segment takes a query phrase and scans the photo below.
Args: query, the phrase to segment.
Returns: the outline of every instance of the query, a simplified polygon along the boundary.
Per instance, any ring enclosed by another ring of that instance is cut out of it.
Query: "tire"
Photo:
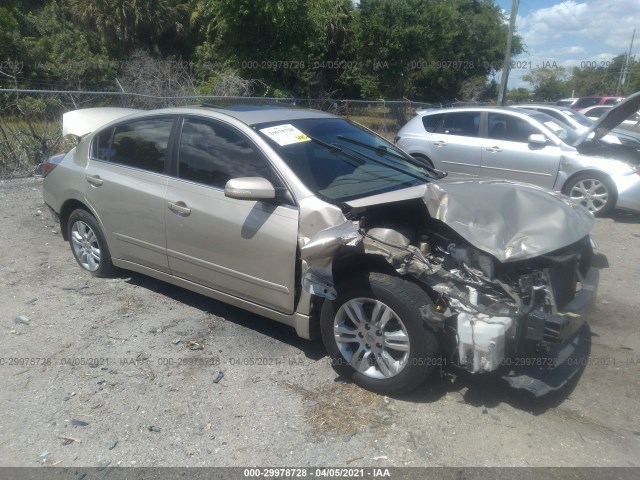
[[[439,342],[430,327],[422,318],[421,309],[432,302],[428,295],[416,285],[398,277],[377,273],[367,273],[347,280],[337,286],[337,299],[324,301],[321,313],[321,333],[333,367],[337,373],[366,389],[383,394],[397,394],[407,392],[423,384],[436,366],[439,358]]]
[[[563,193],[589,209],[595,216],[599,217],[608,214],[614,207],[617,200],[617,191],[615,186],[611,180],[605,175],[596,173],[586,173],[578,175],[567,182],[563,189]]]
[[[94,217],[86,211],[81,209],[78,209],[73,211],[69,217],[67,224],[67,229],[70,246],[76,260],[81,267],[92,275],[101,278],[114,276],[115,271],[105,237],[100,226]]]

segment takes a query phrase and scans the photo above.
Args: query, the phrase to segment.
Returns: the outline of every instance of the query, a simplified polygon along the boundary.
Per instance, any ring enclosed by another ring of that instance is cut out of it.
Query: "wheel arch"
[[[590,169],[576,171],[567,178],[564,182],[561,188],[561,192],[566,194],[566,189],[574,179],[580,176],[589,175],[593,175],[597,177],[603,178],[609,182],[613,188],[612,193],[617,197],[618,193],[617,188],[615,183],[609,174],[601,170],[593,168],[588,168]]]
[[[414,284],[424,291],[435,304],[438,299],[438,294],[426,285],[410,275],[400,275],[382,256],[373,254],[360,253],[346,256],[340,256],[333,260],[333,273],[334,285],[336,286],[352,277],[356,277],[364,273],[369,272],[381,273],[399,278]],[[322,309],[322,303],[317,306],[319,311]]]
[[[59,216],[60,218],[60,229],[64,240],[67,241],[69,240],[68,235],[68,221],[71,214],[74,210],[84,210],[95,218],[102,227],[102,223],[98,217],[92,209],[86,204],[79,200],[75,199],[70,199],[65,201],[61,207]]]

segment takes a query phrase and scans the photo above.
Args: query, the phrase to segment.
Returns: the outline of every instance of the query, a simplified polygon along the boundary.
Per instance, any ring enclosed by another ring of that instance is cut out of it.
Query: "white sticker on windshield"
[[[311,139],[291,124],[287,124],[261,129],[259,130],[281,146],[284,146],[296,143],[310,141]]]
[[[546,126],[554,132],[561,131],[562,129],[559,125],[554,122],[548,121],[544,122],[545,127]]]

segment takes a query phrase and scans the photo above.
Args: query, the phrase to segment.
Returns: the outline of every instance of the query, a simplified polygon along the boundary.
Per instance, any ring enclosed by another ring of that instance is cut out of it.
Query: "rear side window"
[[[437,114],[433,115],[426,115],[422,117],[423,126],[428,133],[433,133],[437,130],[438,126],[443,118],[445,114]]]
[[[97,159],[102,160],[108,161],[110,156],[110,151],[114,128],[110,128],[99,133],[94,139],[92,156]]]
[[[94,138],[92,153],[94,158],[126,166],[140,169],[156,173],[164,173],[169,140],[174,121],[172,118],[154,118],[129,122],[101,132]]]
[[[480,112],[456,112],[447,114],[446,115],[442,124],[439,129],[439,132],[449,135],[455,135],[471,137],[479,137]]]
[[[279,184],[267,162],[255,149],[244,136],[231,128],[214,121],[202,119],[186,118],[183,125],[179,149],[178,166],[178,177],[187,180],[223,189],[228,179],[243,177],[262,177],[268,179],[275,185]]]

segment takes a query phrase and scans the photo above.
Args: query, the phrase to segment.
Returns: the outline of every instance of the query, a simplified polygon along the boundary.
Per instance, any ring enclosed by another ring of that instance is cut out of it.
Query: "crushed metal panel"
[[[593,216],[584,208],[563,195],[536,186],[503,180],[444,181],[428,184],[423,200],[432,218],[442,221],[475,247],[492,255],[501,262],[516,261],[543,255],[578,241],[591,231],[594,221]]]
[[[346,221],[340,225],[322,230],[303,245],[300,250],[303,263],[302,286],[311,293],[330,299],[336,299],[336,292],[333,282],[332,264],[335,255],[342,246],[355,246],[363,239],[353,222]]]
[[[140,113],[141,110],[127,108],[109,107],[101,107],[97,108],[89,108],[70,111],[63,114],[63,137],[70,134],[80,137],[84,136],[115,120],[136,113]]]
[[[305,290],[312,294],[331,299],[335,299],[336,293],[333,283],[332,264],[334,255],[341,246],[355,240],[358,236],[357,229],[352,222],[348,222],[341,209],[312,196],[299,201],[300,212],[299,235],[298,240],[302,262],[302,285]]]

